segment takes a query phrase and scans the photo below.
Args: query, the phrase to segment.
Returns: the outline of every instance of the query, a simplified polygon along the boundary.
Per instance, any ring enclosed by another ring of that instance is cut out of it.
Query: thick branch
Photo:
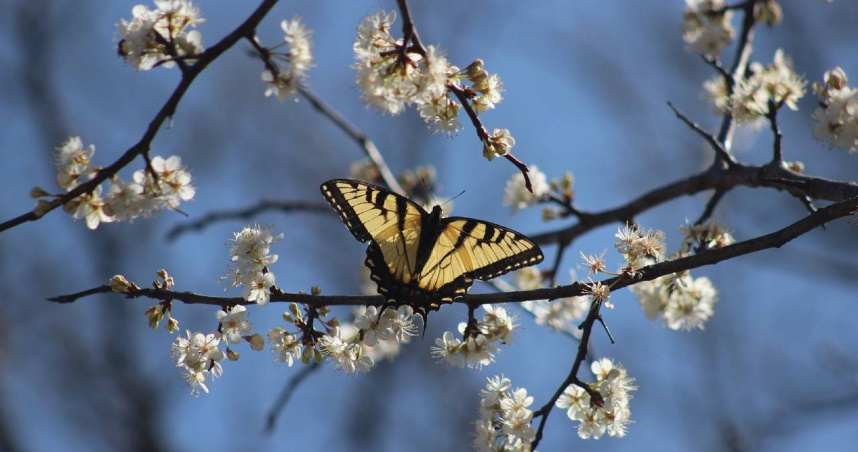
[[[858,196],[820,209],[801,220],[778,231],[721,248],[710,249],[694,255],[645,267],[639,270],[634,278],[620,276],[601,281],[615,290],[644,281],[652,280],[669,274],[710,265],[755,252],[771,248],[778,248],[802,234],[836,219],[854,214],[858,208]],[[468,294],[455,302],[471,305],[562,298],[584,295],[589,284],[576,282],[569,285],[525,291],[482,294]],[[189,304],[203,304],[220,306],[253,304],[239,297],[216,297],[188,292],[177,292],[151,288],[145,288],[123,294],[128,298],[144,298],[179,301]],[[382,296],[341,296],[313,295],[301,293],[281,293],[274,291],[271,296],[271,302],[295,302],[315,306],[360,305],[380,305],[384,302]],[[69,303],[93,294],[112,292],[108,284],[78,293],[53,297],[47,300],[60,303]]]
[[[50,202],[50,207],[45,213],[49,212],[83,194],[92,192],[97,186],[116,174],[123,168],[129,164],[137,157],[148,152],[154,138],[166,120],[174,115],[179,103],[194,80],[206,67],[245,36],[251,36],[256,27],[275,4],[279,0],[263,0],[260,6],[253,12],[249,18],[232,32],[202,54],[195,64],[182,73],[182,78],[175,90],[150,123],[141,139],[112,164],[95,173],[93,178],[54,200]],[[30,221],[37,221],[40,217],[31,211],[0,224],[0,232]]]
[[[533,240],[541,245],[553,244],[563,241],[569,242],[597,227],[616,222],[623,223],[628,222],[642,212],[682,196],[690,195],[713,189],[719,189],[726,192],[738,186],[753,187],[767,187],[787,191],[794,196],[807,196],[814,199],[838,202],[858,196],[858,184],[853,182],[837,181],[795,174],[779,165],[758,166],[737,164],[734,168],[726,169],[714,167],[700,173],[668,184],[648,192],[624,205],[599,212],[581,212],[576,223],[566,228],[533,236]]]

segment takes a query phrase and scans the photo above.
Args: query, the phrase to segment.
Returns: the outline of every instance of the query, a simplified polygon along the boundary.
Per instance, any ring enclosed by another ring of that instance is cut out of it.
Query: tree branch
[[[693,121],[678,109],[675,105],[668,101],[668,106],[673,110],[677,117],[681,120],[693,130],[706,140],[713,149],[718,157],[730,167],[736,166],[737,161],[714,135],[706,131],[697,123]]]
[[[712,167],[698,174],[675,181],[646,193],[624,205],[599,212],[581,212],[576,223],[563,229],[535,235],[531,238],[540,245],[557,244],[560,240],[571,241],[595,228],[612,223],[626,223],[642,212],[682,196],[691,195],[711,189],[720,189],[726,192],[738,186],[755,187],[766,187],[787,191],[794,196],[808,196],[814,199],[838,202],[858,196],[858,183],[843,181],[836,181],[796,174],[778,165],[755,166],[737,163],[733,168],[727,169]]]
[[[192,66],[182,73],[182,77],[177,87],[150,123],[141,139],[112,164],[96,172],[93,178],[51,201],[49,207],[43,215],[86,193],[90,193],[103,182],[113,176],[139,156],[149,151],[153,140],[166,120],[174,115],[179,103],[196,77],[217,58],[238,42],[243,37],[252,35],[256,27],[279,0],[263,0],[259,7],[240,25],[233,31],[213,46],[206,50]],[[41,216],[32,211],[9,220],[0,224],[0,232],[30,221],[37,221]]]
[[[349,122],[345,118],[329,105],[324,102],[306,87],[301,86],[299,89],[300,94],[318,111],[328,118],[355,141],[360,145],[369,160],[378,171],[380,176],[386,185],[393,191],[404,196],[405,192],[385,162],[380,152],[374,143],[368,137],[365,133]]]
[[[255,205],[238,209],[217,211],[213,211],[194,221],[181,223],[176,225],[167,232],[167,239],[172,241],[182,234],[191,231],[199,231],[216,222],[231,220],[250,219],[266,211],[279,211],[285,213],[301,212],[320,213],[335,213],[327,203],[304,201],[285,201],[263,200]]]
[[[279,417],[293,394],[304,380],[322,367],[319,363],[315,363],[305,365],[289,379],[266,416],[266,425],[264,431],[269,434],[273,432]]]
[[[778,248],[805,233],[830,221],[853,214],[858,210],[858,196],[820,209],[787,227],[775,232],[720,248],[709,249],[697,254],[674,260],[654,264],[640,269],[633,278],[624,275],[604,280],[602,284],[612,287],[612,291],[645,281],[653,280],[669,274],[714,264],[751,253],[771,248]],[[481,294],[469,294],[455,301],[464,304],[491,304],[546,299],[550,300],[584,295],[590,283],[575,282],[565,286],[513,292]],[[126,298],[148,298],[158,300],[180,301],[189,304],[201,304],[221,306],[246,305],[255,304],[238,297],[217,297],[187,292],[179,292],[150,288],[143,288],[123,294]],[[312,295],[304,293],[290,293],[272,290],[271,302],[296,302],[316,307],[325,306],[360,305],[382,305],[383,296]],[[70,303],[92,294],[112,292],[107,284],[86,291],[48,298],[49,302]]]

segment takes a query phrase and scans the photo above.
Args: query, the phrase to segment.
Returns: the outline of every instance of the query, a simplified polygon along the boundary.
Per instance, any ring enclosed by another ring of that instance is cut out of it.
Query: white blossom
[[[195,396],[199,391],[208,392],[209,388],[204,384],[208,376],[213,378],[222,376],[222,368],[219,362],[226,356],[219,347],[221,337],[219,333],[213,333],[206,335],[202,333],[192,333],[188,330],[185,337],[178,336],[172,346],[172,354],[178,367],[183,367],[182,375]]]
[[[174,57],[195,57],[203,52],[201,36],[198,31],[188,29],[204,22],[197,7],[187,0],[155,0],[156,9],[152,10],[143,5],[137,5],[132,8],[132,17],[129,21],[124,19],[117,25],[120,36],[119,52],[126,62],[138,71],[149,70],[156,66],[171,67],[175,65]]]
[[[724,0],[686,0],[687,8],[683,15],[682,31],[683,37],[689,51],[702,54],[709,58],[717,58],[721,52],[732,40],[735,34],[735,30],[731,24],[732,14],[731,10],[721,11],[724,6]]]
[[[766,66],[756,63],[751,64],[749,68],[751,76],[741,79],[734,89],[733,94],[730,99],[730,108],[735,119],[740,123],[749,123],[754,126],[760,125],[755,120],[764,117],[769,111],[769,101],[774,102],[776,107],[784,105],[793,110],[798,110],[797,102],[805,93],[804,87],[806,83],[803,78],[793,71],[791,59],[785,55],[782,49],[778,49],[775,54],[773,64]]]
[[[813,117],[817,124],[812,132],[815,139],[829,142],[829,148],[844,148],[850,153],[858,151],[858,89],[848,86],[848,77],[841,67],[837,67],[824,73],[824,83],[815,82],[813,88],[819,99],[820,106],[815,110]]]
[[[714,314],[714,305],[718,299],[717,291],[707,277],[693,278],[687,272],[680,275],[675,274],[662,277],[652,281],[646,281],[634,285],[629,288],[638,300],[647,317],[652,320],[661,317],[669,329],[680,330],[704,329],[706,321]]]
[[[301,357],[302,351],[301,345],[299,339],[296,335],[289,333],[282,327],[275,327],[268,332],[268,339],[275,357],[278,362],[286,362],[288,366],[292,366],[294,362],[298,361]]]
[[[545,174],[535,165],[529,168],[528,174],[532,184],[533,191],[532,193],[527,189],[524,177],[520,172],[513,175],[513,177],[506,183],[505,194],[503,201],[504,205],[510,205],[512,210],[512,214],[515,214],[519,209],[523,209],[539,202],[549,193],[550,188]]]
[[[341,369],[349,375],[358,371],[366,373],[370,371],[374,363],[372,358],[364,353],[360,344],[346,341],[341,336],[341,330],[335,327],[333,333],[324,335],[320,340],[319,346],[323,354],[331,359],[334,365],[335,369]]]
[[[621,437],[625,436],[630,419],[631,412],[629,406],[632,391],[638,389],[634,384],[634,378],[630,377],[623,366],[607,358],[603,358],[591,364],[591,369],[596,378],[596,382],[589,384],[588,388],[601,396],[603,403],[599,406],[591,402],[591,396],[585,389],[575,384],[569,385],[555,403],[556,408],[565,409],[570,420],[578,422],[578,435],[583,439],[598,439],[607,433],[610,437]]]
[[[221,326],[221,331],[225,339],[230,343],[237,344],[241,342],[245,336],[252,336],[252,323],[246,318],[248,314],[245,307],[241,305],[236,305],[230,309],[217,311],[216,316]]]

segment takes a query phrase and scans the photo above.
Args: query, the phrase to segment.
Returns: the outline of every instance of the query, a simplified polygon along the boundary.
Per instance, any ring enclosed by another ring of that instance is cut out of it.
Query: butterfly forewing
[[[543,255],[537,245],[521,234],[499,225],[468,218],[448,218],[443,224],[441,233],[429,260],[421,271],[420,286],[430,290],[436,290],[444,285],[438,282],[453,282],[463,275],[470,278],[486,280],[496,277],[516,269],[536,264],[542,261]],[[438,273],[443,275],[439,280]]]
[[[394,277],[405,282],[410,281],[416,271],[417,250],[419,246],[420,230],[423,216],[427,215],[419,206],[406,198],[379,187],[357,181],[347,180],[331,180],[321,186],[322,194],[334,208],[348,228],[359,241],[364,242],[370,239],[377,243],[385,263]]]

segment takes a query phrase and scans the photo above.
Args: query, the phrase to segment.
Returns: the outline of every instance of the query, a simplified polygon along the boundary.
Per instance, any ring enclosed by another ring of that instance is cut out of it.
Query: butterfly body
[[[543,254],[537,245],[521,234],[505,227],[472,218],[457,217],[443,218],[441,208],[437,205],[429,212],[410,200],[381,187],[358,181],[337,178],[321,185],[323,195],[334,208],[353,235],[361,242],[370,242],[365,262],[371,273],[371,279],[377,283],[378,291],[385,299],[384,307],[408,305],[425,320],[429,312],[466,294],[474,279],[487,280],[516,269],[542,262]]]

